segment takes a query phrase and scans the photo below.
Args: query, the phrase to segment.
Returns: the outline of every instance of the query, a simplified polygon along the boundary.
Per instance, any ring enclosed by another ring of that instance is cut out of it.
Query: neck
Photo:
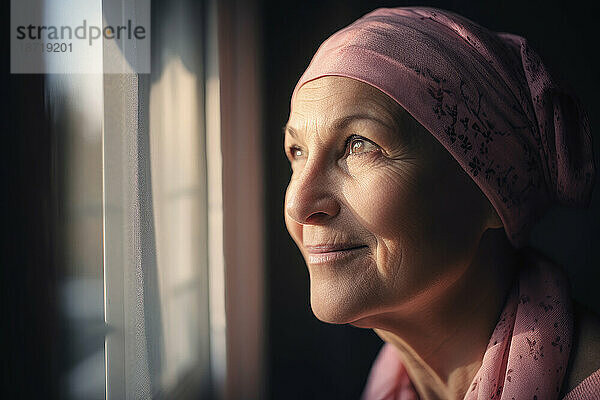
[[[443,292],[432,295],[423,294],[423,299],[415,302],[416,306],[366,318],[358,321],[353,325],[372,328],[383,340],[394,345],[399,350],[402,361],[421,399],[462,399],[481,365],[482,359],[513,281],[515,266],[515,252],[501,230],[488,230],[482,237],[477,253],[465,272],[457,282]]]

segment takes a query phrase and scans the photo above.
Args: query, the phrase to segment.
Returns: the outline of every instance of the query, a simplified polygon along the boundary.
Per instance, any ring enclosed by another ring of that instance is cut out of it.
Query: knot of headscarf
[[[516,246],[523,245],[532,226],[552,204],[588,205],[595,176],[589,123],[585,112],[576,98],[558,84],[524,38],[513,34],[492,32],[459,15],[443,10],[419,7],[375,10],[333,35],[322,44],[296,86],[293,97],[305,82],[329,75],[349,77],[374,86],[395,100],[432,134],[452,155],[477,184],[498,212],[510,240]]]

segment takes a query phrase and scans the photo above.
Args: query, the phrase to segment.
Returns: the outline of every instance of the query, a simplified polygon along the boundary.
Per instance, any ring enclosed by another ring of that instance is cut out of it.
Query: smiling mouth
[[[365,245],[335,246],[327,245],[322,246],[307,246],[308,256],[308,264],[322,264],[342,260],[368,247]]]

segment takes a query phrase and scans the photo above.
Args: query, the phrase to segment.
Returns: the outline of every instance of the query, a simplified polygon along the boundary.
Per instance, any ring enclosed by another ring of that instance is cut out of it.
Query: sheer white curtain
[[[202,63],[202,17],[196,1],[155,1],[152,12],[161,23],[152,27],[152,74],[107,74],[104,78],[104,185],[105,202],[104,255],[105,262],[106,320],[110,330],[106,343],[107,394],[109,399],[160,398],[185,397],[184,392],[207,394],[210,386],[210,357],[208,301],[207,195],[204,123],[204,80]],[[136,2],[123,0],[123,16],[136,7]],[[105,45],[105,61],[119,59],[106,54],[120,49]]]
[[[154,221],[152,206],[148,130],[139,107],[140,83],[137,75],[106,75],[104,81],[104,208],[105,318],[110,330],[106,342],[107,398],[151,398],[153,393],[150,362],[160,360],[156,352],[162,336],[159,328],[160,311],[156,306],[157,266],[156,259]],[[149,311],[153,316],[152,321],[145,319]],[[149,348],[149,340],[153,346]]]

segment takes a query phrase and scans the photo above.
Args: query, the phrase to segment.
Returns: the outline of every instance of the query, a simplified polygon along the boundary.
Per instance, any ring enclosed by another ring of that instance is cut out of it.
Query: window
[[[135,72],[143,59],[142,46],[102,37],[77,61],[42,54],[32,69],[10,75],[10,87],[14,94],[14,118],[7,119],[18,134],[12,136],[19,165],[28,165],[21,177],[17,172],[19,197],[29,209],[14,201],[16,233],[24,244],[12,259],[26,260],[24,268],[8,268],[16,320],[9,357],[17,372],[17,384],[9,385],[16,398],[34,397],[74,399],[189,398],[264,399],[263,243],[261,126],[256,5],[245,1],[219,2],[212,0],[13,0],[10,6],[28,4],[24,13],[42,27],[66,25],[109,26],[138,26],[147,16],[151,43],[150,72]],[[69,73],[46,73],[69,66]]]
[[[152,73],[62,74],[46,75],[46,93],[58,142],[59,169],[63,171],[59,200],[65,265],[60,278],[61,313],[64,317],[65,348],[70,353],[63,375],[62,396],[73,399],[180,398],[198,397],[208,398],[219,392],[218,382],[225,379],[225,334],[222,223],[219,123],[219,97],[218,64],[206,60],[217,57],[215,44],[208,48],[209,40],[216,40],[215,21],[207,27],[208,11],[216,19],[215,6],[195,1],[154,1],[152,5]],[[90,20],[98,19],[110,25],[119,25],[143,10],[135,9],[144,2],[122,1],[119,14],[98,0],[75,9]],[[104,41],[103,55],[92,62],[104,63],[104,70],[115,69],[115,60],[127,63],[114,42]],[[46,2],[46,17],[51,24],[70,8],[65,4]],[[207,107],[213,118],[207,120]],[[213,267],[209,274],[209,257]]]

